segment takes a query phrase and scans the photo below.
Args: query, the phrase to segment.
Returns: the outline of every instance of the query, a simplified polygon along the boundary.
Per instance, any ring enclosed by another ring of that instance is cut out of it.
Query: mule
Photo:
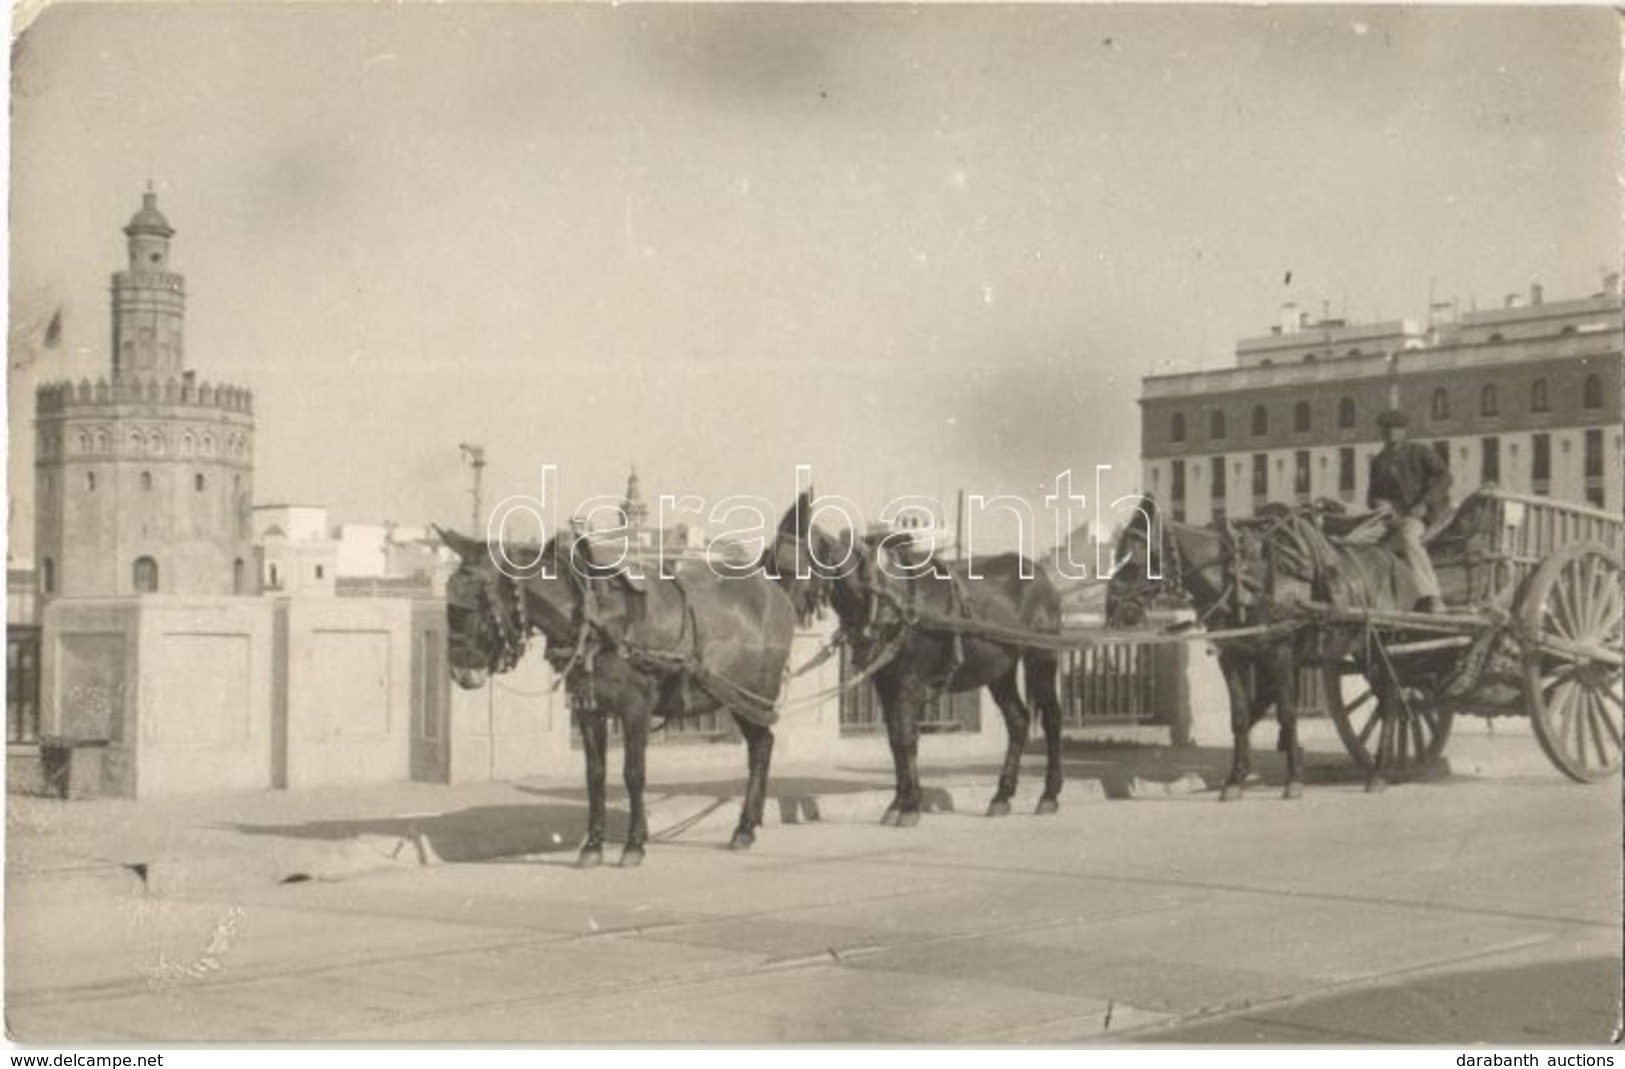
[[[1287,768],[1283,796],[1292,800],[1303,795],[1303,758],[1297,732],[1299,667],[1333,658],[1356,658],[1362,635],[1355,629],[1296,626],[1303,603],[1391,610],[1410,609],[1418,597],[1414,573],[1397,555],[1378,544],[1342,544],[1325,538],[1310,517],[1276,505],[1258,517],[1205,529],[1163,519],[1154,498],[1145,495],[1119,537],[1113,559],[1126,562],[1109,579],[1107,603],[1108,625],[1119,626],[1143,619],[1146,601],[1171,594],[1189,601],[1201,624],[1212,630],[1262,628],[1261,632],[1222,640],[1217,652],[1231,710],[1232,763],[1219,797],[1225,802],[1242,798],[1250,771],[1250,730],[1274,707]],[[1385,747],[1393,736],[1387,729],[1399,693],[1391,670],[1372,663],[1367,676],[1378,699]],[[1385,786],[1381,748],[1366,780],[1368,791]]]
[[[922,796],[918,766],[919,727],[925,706],[938,695],[988,689],[1001,712],[1008,738],[1005,757],[987,816],[1009,815],[1031,722],[1028,702],[1037,707],[1046,741],[1046,780],[1036,813],[1056,814],[1063,783],[1061,709],[1056,687],[1058,655],[1053,649],[979,635],[976,629],[1058,636],[1061,619],[1061,596],[1048,575],[1014,552],[962,561],[906,561],[892,570],[881,565],[882,546],[874,540],[838,539],[813,525],[810,490],[784,516],[762,563],[790,597],[799,618],[806,623],[827,603],[839,618],[839,634],[851,651],[858,669],[870,675],[881,706],[894,765],[895,793],[881,823],[910,828],[921,820]],[[1018,673],[1024,677],[1026,700],[1018,688]]]
[[[442,538],[461,560],[448,582],[449,662],[452,679],[465,690],[482,686],[489,676],[515,667],[533,633],[545,637],[547,657],[563,681],[579,722],[586,769],[588,825],[577,863],[588,868],[603,862],[608,720],[617,717],[621,726],[630,821],[620,863],[629,868],[644,861],[648,832],[644,798],[647,744],[652,721],[724,710],[731,714],[746,742],[748,780],[739,820],[729,844],[733,849],[749,849],[763,820],[779,695],[796,623],[788,595],[762,576],[717,577],[703,562],[689,562],[671,574],[640,578],[624,567],[601,567],[578,539],[557,536],[539,549],[487,544],[442,530]]]

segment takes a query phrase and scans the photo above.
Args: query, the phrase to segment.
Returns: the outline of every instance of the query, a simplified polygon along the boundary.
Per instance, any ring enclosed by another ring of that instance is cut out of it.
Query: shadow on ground
[[[1410,980],[1398,985],[1354,990],[1146,1034],[1137,1041],[1149,1044],[1247,1045],[1364,1044],[1380,1043],[1520,1046],[1529,1044],[1593,1046],[1616,1041],[1620,1022],[1621,962],[1618,958],[1589,958],[1441,975]]]
[[[586,835],[586,812],[583,806],[563,804],[522,804],[472,807],[447,813],[363,819],[336,819],[272,825],[237,824],[228,826],[244,835],[333,842],[372,839],[425,845],[438,859],[451,862],[491,860],[498,857],[575,850]],[[626,833],[625,812],[612,809],[606,815],[606,836],[612,841],[623,841]]]
[[[427,860],[463,862],[574,850],[586,836],[585,787],[514,785],[514,791],[537,798],[536,804],[486,805],[442,813],[312,821],[294,824],[226,824],[243,835],[335,842],[371,839],[386,854],[407,842]],[[1098,780],[1109,799],[1133,798],[1138,784],[1181,781],[1211,790],[1220,786],[1231,764],[1228,747],[1177,747],[1069,742],[1062,760],[1067,781]],[[648,791],[651,831],[655,837],[670,836],[724,811],[730,817],[740,804],[745,777],[662,780],[657,776]],[[769,779],[769,806],[787,823],[811,819],[816,809],[807,800],[892,792],[890,770],[837,766],[831,776],[787,775]],[[923,803],[927,812],[954,812],[954,788],[970,787],[991,792],[1001,769],[997,763],[922,767]],[[1361,771],[1343,754],[1313,753],[1306,762],[1306,781],[1310,786],[1361,782]],[[1282,754],[1262,749],[1253,756],[1261,790],[1279,786],[1285,777]],[[611,786],[605,836],[612,842],[625,841],[625,789]],[[1042,780],[1042,747],[1035,753],[1030,750],[1021,772],[1029,788]],[[883,800],[874,802],[876,820],[884,809]],[[877,758],[884,758],[885,744],[877,740]],[[984,803],[978,797],[974,809],[979,814]]]

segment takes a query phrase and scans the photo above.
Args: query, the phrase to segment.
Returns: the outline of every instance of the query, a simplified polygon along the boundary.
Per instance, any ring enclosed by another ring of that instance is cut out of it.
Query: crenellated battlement
[[[137,404],[181,406],[252,415],[254,398],[252,390],[227,384],[198,383],[190,379],[121,376],[110,380],[104,377],[95,380],[61,381],[40,385],[36,395],[36,413],[41,416],[78,410]]]

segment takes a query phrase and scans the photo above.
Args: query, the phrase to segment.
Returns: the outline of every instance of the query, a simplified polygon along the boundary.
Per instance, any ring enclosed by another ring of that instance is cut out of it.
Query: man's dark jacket
[[[1426,503],[1430,522],[1447,506],[1451,477],[1447,467],[1430,447],[1407,440],[1385,448],[1373,457],[1370,464],[1368,506],[1375,507],[1381,501],[1389,502],[1398,512],[1408,514],[1420,504]]]

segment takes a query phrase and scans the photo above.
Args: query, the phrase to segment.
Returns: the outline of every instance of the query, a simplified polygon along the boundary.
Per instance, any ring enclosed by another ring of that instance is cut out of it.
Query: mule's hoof
[[[645,857],[645,852],[643,848],[629,846],[624,849],[619,863],[622,868],[635,868],[641,865]]]
[[[921,815],[918,810],[901,811],[896,822],[896,826],[900,828],[905,828],[917,826],[920,822]]]
[[[1241,784],[1229,783],[1224,785],[1221,791],[1220,799],[1223,803],[1242,799],[1245,790]]]
[[[900,808],[893,806],[887,809],[880,820],[880,824],[884,826],[897,826],[900,818]]]
[[[1058,799],[1046,797],[1047,798],[1041,798],[1035,811],[1035,815],[1054,815],[1058,814]]]
[[[1006,800],[995,799],[991,801],[987,809],[986,815],[989,817],[1001,817],[1009,815],[1011,811],[1010,803]]]
[[[1388,785],[1386,779],[1379,777],[1374,777],[1367,780],[1365,787],[1365,793],[1380,793],[1386,790]]]
[[[577,866],[584,869],[597,867],[602,863],[603,859],[602,849],[595,847],[584,847],[578,857]]]
[[[1299,781],[1290,781],[1284,786],[1283,798],[1290,800],[1301,799],[1303,796],[1303,784]]]
[[[754,843],[754,836],[752,832],[744,830],[737,830],[730,841],[729,846],[731,850],[741,851],[750,849]]]

